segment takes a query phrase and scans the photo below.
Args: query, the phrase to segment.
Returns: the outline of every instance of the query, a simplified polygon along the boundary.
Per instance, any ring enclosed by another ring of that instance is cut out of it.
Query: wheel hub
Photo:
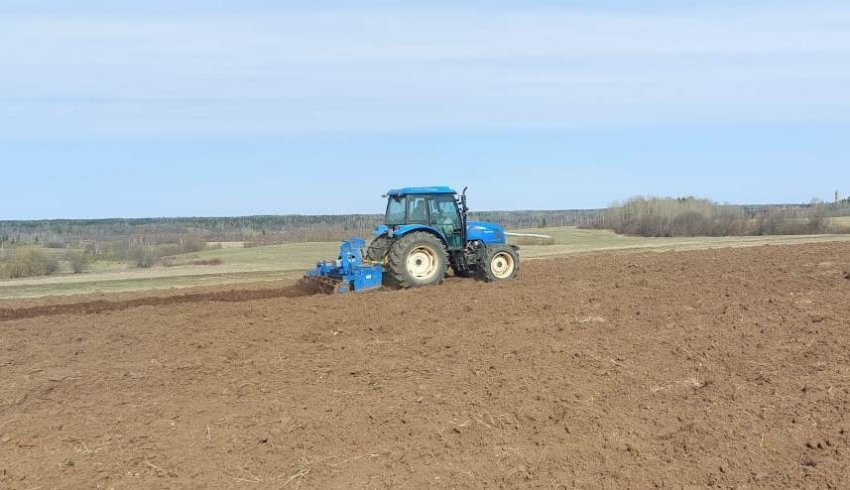
[[[437,271],[438,262],[436,254],[433,250],[428,247],[419,247],[411,251],[406,262],[407,268],[410,275],[418,279],[427,279],[433,276]]]
[[[499,279],[504,279],[510,277],[514,270],[515,266],[513,258],[506,251],[495,254],[491,261],[491,269],[493,276]]]

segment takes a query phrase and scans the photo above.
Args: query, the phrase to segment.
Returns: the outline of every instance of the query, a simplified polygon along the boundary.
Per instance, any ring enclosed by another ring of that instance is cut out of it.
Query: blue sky
[[[850,194],[850,3],[834,1],[514,1],[199,1],[3,1],[0,6],[0,219],[377,212],[383,207],[379,194],[398,185],[470,185],[470,200],[476,209],[554,209],[598,207],[637,194],[697,195],[735,203],[803,202],[815,197],[830,199],[835,188]]]

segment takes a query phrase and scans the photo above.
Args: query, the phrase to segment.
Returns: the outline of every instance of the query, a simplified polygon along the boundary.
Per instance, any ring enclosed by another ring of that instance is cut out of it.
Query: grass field
[[[662,251],[755,246],[770,244],[775,245],[840,240],[850,240],[850,235],[808,235],[762,236],[712,237],[691,237],[651,238],[619,235],[606,230],[588,230],[566,227],[522,230],[516,230],[522,232],[544,234],[551,236],[555,239],[555,245],[526,245],[522,247],[522,258],[527,259],[534,259],[583,254],[632,251]]]
[[[830,221],[834,224],[840,226],[850,226],[850,216],[845,216],[841,217],[838,217],[830,218]]]
[[[144,269],[136,269],[120,263],[96,264],[91,272],[83,274],[63,274],[46,277],[0,281],[0,299],[94,293],[100,293],[162,289],[271,280],[284,280],[297,278],[318,260],[336,258],[338,242],[287,244],[242,249],[241,244],[225,244],[220,248],[185,255],[179,258],[187,260],[204,260],[221,259],[222,265],[190,265]],[[850,240],[850,235],[652,238],[620,236],[605,230],[587,230],[566,227],[523,230],[516,231],[547,234],[554,238],[554,244],[542,245],[522,245],[522,259],[540,259],[564,256],[603,253],[627,253],[643,251],[660,251],[787,244],[842,240]]]
[[[43,277],[0,281],[0,299],[59,295],[115,292],[190,287],[195,286],[298,278],[304,270],[322,258],[335,258],[339,243],[300,243],[251,248],[226,247],[179,256],[186,260],[202,260],[221,259],[222,265],[159,267],[147,269],[137,269],[121,263],[95,264],[92,271],[84,274],[65,274]]]

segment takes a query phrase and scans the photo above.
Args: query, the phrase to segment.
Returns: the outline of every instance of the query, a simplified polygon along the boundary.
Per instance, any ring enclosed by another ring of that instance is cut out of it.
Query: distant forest
[[[245,242],[247,247],[280,243],[340,240],[354,235],[367,236],[383,219],[383,215],[289,215],[267,216],[158,218],[126,219],[0,221],[0,248],[18,245],[37,245],[50,248],[69,248],[93,243],[99,245],[120,242],[130,245],[152,245],[182,243],[189,238],[206,242]],[[738,230],[725,228],[705,229],[706,223],[722,219],[723,223],[751,220],[769,223],[792,219],[808,219],[814,216],[850,216],[850,202],[777,205],[722,205],[692,198],[668,199],[636,198],[605,209],[538,211],[491,211],[470,213],[470,219],[496,222],[510,229],[539,228],[565,226],[611,229],[619,233],[649,235],[674,235],[698,233],[715,234],[761,234],[761,229]],[[783,230],[765,228],[763,233]]]
[[[159,218],[127,219],[0,221],[0,246],[32,244],[53,248],[64,248],[88,242],[106,243],[120,241],[140,242],[150,244],[174,243],[187,236],[193,236],[207,242],[241,241],[251,246],[279,243],[339,240],[355,235],[366,236],[383,221],[383,215],[291,215],[269,216]],[[497,222],[509,228],[531,228],[551,226],[586,226],[594,224],[603,210],[563,210],[559,211],[497,211],[470,213],[470,219]]]
[[[611,230],[619,234],[652,237],[697,236],[796,235],[809,234],[850,233],[850,227],[845,220],[831,219],[850,216],[850,203],[846,200],[828,204],[816,200],[806,205],[745,206],[720,204],[709,200],[692,197],[674,198],[636,197],[612,206],[596,217],[591,227]]]

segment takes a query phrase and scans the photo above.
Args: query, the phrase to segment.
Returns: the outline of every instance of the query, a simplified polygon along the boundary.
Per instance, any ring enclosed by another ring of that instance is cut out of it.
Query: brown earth
[[[850,243],[618,256],[598,256],[526,263],[520,280],[490,285],[467,280],[448,280],[442,287],[411,291],[385,291],[341,297],[290,297],[291,289],[268,284],[231,292],[224,287],[174,295],[54,300],[62,309],[49,310],[48,300],[0,303],[0,476],[1,488],[298,488],[643,487],[656,486],[845,487],[850,472]]]

